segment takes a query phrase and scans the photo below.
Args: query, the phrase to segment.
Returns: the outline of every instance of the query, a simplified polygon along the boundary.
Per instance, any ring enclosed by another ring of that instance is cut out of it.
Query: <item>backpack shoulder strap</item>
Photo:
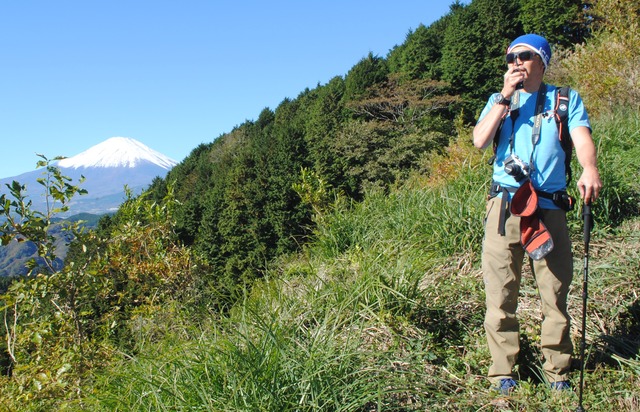
[[[516,90],[514,94],[511,99],[509,110],[503,114],[493,139],[493,154],[487,164],[492,165],[495,160],[496,156],[497,149],[499,142],[500,135],[506,118],[508,115],[514,123],[519,114],[519,91]]]
[[[573,147],[571,137],[569,133],[568,122],[569,98],[570,88],[566,86],[557,89],[556,92],[555,120],[558,128],[560,142],[565,154],[565,169],[567,176],[567,184],[572,180],[572,172],[570,167],[571,161],[572,149]]]

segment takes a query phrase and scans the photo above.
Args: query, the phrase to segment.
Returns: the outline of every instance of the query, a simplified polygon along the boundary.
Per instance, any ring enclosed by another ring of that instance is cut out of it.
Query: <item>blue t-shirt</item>
[[[535,108],[538,92],[532,94],[519,90],[519,114],[516,118],[514,140],[512,149],[509,141],[513,127],[510,115],[506,117],[502,128],[496,153],[496,157],[493,167],[493,181],[505,187],[517,188],[521,185],[514,177],[506,173],[504,169],[504,163],[508,156],[514,154],[530,166],[530,177],[533,185],[536,189],[549,193],[566,189],[565,162],[565,154],[561,146],[558,129],[555,118],[556,87],[548,84],[542,120],[541,132],[538,141],[534,146],[532,136],[534,121]],[[571,89],[569,97],[568,126],[570,131],[579,126],[585,126],[590,128],[590,122],[582,100],[577,92]],[[539,197],[539,207],[547,209],[558,209],[550,199]],[[479,122],[486,115],[494,104],[495,93],[489,100],[479,118]]]

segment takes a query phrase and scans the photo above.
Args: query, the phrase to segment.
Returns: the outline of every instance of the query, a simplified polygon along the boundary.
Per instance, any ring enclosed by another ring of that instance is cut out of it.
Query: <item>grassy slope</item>
[[[446,157],[431,164],[432,178],[419,178],[388,196],[372,194],[361,205],[338,205],[322,219],[315,242],[301,255],[283,259],[273,270],[271,277],[258,284],[228,316],[197,327],[170,318],[165,325],[159,321],[154,327],[170,331],[162,341],[141,341],[141,354],[98,376],[94,393],[81,408],[110,411],[177,410],[322,411],[416,410],[465,411],[487,410],[570,411],[577,406],[577,395],[552,396],[540,382],[539,335],[540,314],[535,286],[530,274],[525,275],[520,306],[523,351],[519,369],[524,383],[512,398],[496,401],[484,377],[489,363],[482,326],[483,298],[479,260],[482,215],[488,170],[484,158],[469,146],[467,135]],[[593,235],[591,247],[587,352],[588,356],[584,404],[589,411],[640,411],[639,307],[640,277],[640,221],[628,219],[615,229],[599,223]],[[600,213],[611,208],[611,197],[626,193],[621,178],[633,185],[634,168],[638,141],[637,114],[600,121],[595,127],[596,132],[607,130],[599,140],[603,173],[616,189],[600,204]],[[578,213],[570,216],[574,240],[576,274],[570,302],[574,320],[573,337],[578,350],[583,258],[580,217]],[[452,176],[447,183],[440,176]]]

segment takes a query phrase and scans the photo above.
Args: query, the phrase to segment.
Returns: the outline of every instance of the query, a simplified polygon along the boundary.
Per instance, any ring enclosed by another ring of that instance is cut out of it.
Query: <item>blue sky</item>
[[[131,137],[180,162],[200,143],[208,143],[247,120],[254,120],[265,107],[274,109],[286,98],[296,98],[304,89],[327,83],[333,76],[344,76],[352,66],[370,53],[384,57],[396,45],[403,43],[408,32],[423,24],[427,26],[447,13],[454,0],[328,0],[318,1],[132,0],[20,0],[0,3],[0,137],[3,145],[0,160],[0,178],[14,176],[34,170],[38,152],[50,157],[61,155],[71,157],[113,136]]]

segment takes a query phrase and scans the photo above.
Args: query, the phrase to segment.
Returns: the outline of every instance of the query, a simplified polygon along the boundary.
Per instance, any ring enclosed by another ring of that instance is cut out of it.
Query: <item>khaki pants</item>
[[[520,243],[519,217],[511,216],[507,210],[505,229],[505,236],[498,235],[498,227],[501,198],[494,197],[488,201],[487,208],[483,248],[482,265],[486,296],[486,312],[484,324],[492,360],[488,375],[493,382],[503,378],[515,378],[514,368],[519,351],[519,325],[516,315],[523,260],[526,255]],[[570,320],[567,310],[567,297],[573,274],[572,251],[566,221],[566,213],[561,210],[552,210],[544,209],[542,213],[542,219],[553,238],[554,248],[546,257],[538,261],[530,260],[539,292],[543,319],[541,329],[541,348],[544,359],[543,369],[547,378],[551,382],[567,380],[570,367],[573,348],[570,336]]]

